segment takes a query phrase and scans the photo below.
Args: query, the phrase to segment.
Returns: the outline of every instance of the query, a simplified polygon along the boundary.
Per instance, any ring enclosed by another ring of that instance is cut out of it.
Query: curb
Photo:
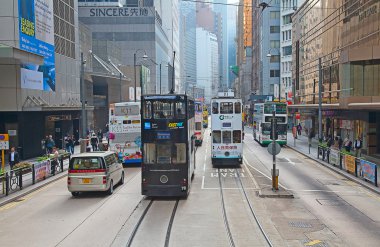
[[[261,198],[288,198],[293,199],[294,197],[295,196],[287,191],[285,192],[287,193],[278,194],[277,195],[274,191],[273,194],[271,194],[263,193],[262,190],[259,190],[258,195]]]
[[[370,186],[367,182],[366,184],[365,182],[358,179],[354,178],[350,175],[343,171],[335,167],[328,164],[326,164],[318,159],[315,158],[311,156],[307,155],[302,152],[298,150],[293,147],[286,145],[286,147],[287,147],[306,157],[307,157],[318,163],[331,170],[339,174],[353,182],[354,182],[366,188],[375,193],[380,195],[380,191],[376,190],[377,187]]]
[[[31,189],[27,190],[21,190],[21,193],[13,197],[7,199],[1,202],[0,203],[0,207],[15,201],[27,195],[44,187],[67,176],[67,170],[64,171],[54,176],[49,178],[49,180],[45,180],[45,182],[41,182],[36,184],[37,186]]]

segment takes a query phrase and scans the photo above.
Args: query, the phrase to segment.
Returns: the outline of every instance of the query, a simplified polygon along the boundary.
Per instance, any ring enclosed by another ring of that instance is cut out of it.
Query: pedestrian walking
[[[52,137],[52,135],[49,135],[47,142],[46,140],[46,145],[48,152],[48,154],[51,154],[53,150],[53,147],[55,147],[55,143]]]
[[[52,149],[52,153],[51,168],[52,174],[55,175],[55,170],[58,165],[59,165],[58,160],[59,154],[58,149],[54,146]]]
[[[349,138],[349,136],[347,136],[344,141],[344,147],[347,152],[350,152],[352,147],[352,142]]]
[[[75,139],[74,135],[72,135],[69,142],[70,152],[72,154],[74,154],[75,140]]]
[[[17,151],[16,152],[15,147],[12,147],[10,152],[9,155],[9,159],[8,159],[9,161],[10,169],[13,170],[14,165],[18,163],[19,163],[20,159],[19,161],[19,155]]]
[[[92,147],[92,151],[97,151],[98,149],[98,145],[99,141],[96,135],[95,134],[94,132],[91,137],[90,142]]]
[[[102,142],[103,136],[102,130],[100,128],[97,133],[97,136],[99,140],[99,142]]]
[[[302,132],[302,127],[300,123],[297,125],[297,127],[298,135],[301,136]]]
[[[297,139],[297,128],[298,127],[294,126],[292,128],[292,133],[294,138]]]
[[[70,147],[70,142],[69,144],[71,137],[67,134],[64,138],[64,140],[66,152],[71,152]]]
[[[360,157],[361,155],[362,142],[362,138],[360,137],[359,137],[355,140],[354,144],[355,154],[356,157]]]

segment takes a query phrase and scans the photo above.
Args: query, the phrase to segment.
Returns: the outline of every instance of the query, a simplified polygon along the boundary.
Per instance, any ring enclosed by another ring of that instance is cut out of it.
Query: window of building
[[[270,33],[280,33],[280,26],[270,26]]]
[[[270,43],[270,47],[273,48],[279,48],[280,46],[280,41],[278,40],[271,40]]]
[[[287,15],[286,15],[282,17],[283,19],[283,25],[286,25],[292,23],[291,16],[291,14]]]
[[[271,55],[270,60],[271,63],[280,62],[280,55]]]
[[[292,46],[285,46],[287,47],[283,47],[283,55],[285,56],[292,55]]]
[[[280,70],[270,70],[270,77],[280,77]]]
[[[280,12],[278,11],[271,11],[270,14],[270,19],[279,19],[280,17]]]

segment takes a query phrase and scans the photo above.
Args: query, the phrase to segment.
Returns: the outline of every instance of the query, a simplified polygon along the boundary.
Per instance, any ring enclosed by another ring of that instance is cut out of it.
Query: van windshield
[[[96,169],[103,169],[103,164],[100,158],[96,157],[74,157],[76,158],[72,158],[70,162],[70,169],[73,170],[77,170]]]

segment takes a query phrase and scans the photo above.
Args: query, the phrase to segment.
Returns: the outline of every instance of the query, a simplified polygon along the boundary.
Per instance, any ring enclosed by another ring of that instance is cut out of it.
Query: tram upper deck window
[[[195,125],[195,130],[202,130],[202,123],[200,122],[196,122]]]
[[[143,114],[144,119],[151,119],[152,117],[152,109],[151,105],[152,105],[150,101],[145,101],[143,107],[144,116]]]
[[[235,108],[235,113],[241,113],[241,108],[242,110],[241,103],[239,102],[235,102],[234,106]]]
[[[213,102],[212,105],[212,113],[214,114],[218,114],[219,112],[219,107],[217,102]]]
[[[154,101],[153,104],[153,115],[155,119],[165,119],[169,118],[169,119],[174,117],[174,103],[172,102],[158,101]]]
[[[220,107],[220,113],[223,114],[233,114],[233,103],[231,102],[221,102]]]
[[[223,131],[222,135],[223,139],[223,143],[228,144],[232,143],[231,136],[231,131]]]
[[[178,102],[175,104],[176,108],[176,118],[180,119],[184,119],[186,115],[186,106],[185,102]]]
[[[213,132],[213,137],[212,135],[213,139],[213,143],[221,143],[221,131],[215,130]]]
[[[241,131],[239,130],[234,130],[233,133],[233,143],[241,143]]]

